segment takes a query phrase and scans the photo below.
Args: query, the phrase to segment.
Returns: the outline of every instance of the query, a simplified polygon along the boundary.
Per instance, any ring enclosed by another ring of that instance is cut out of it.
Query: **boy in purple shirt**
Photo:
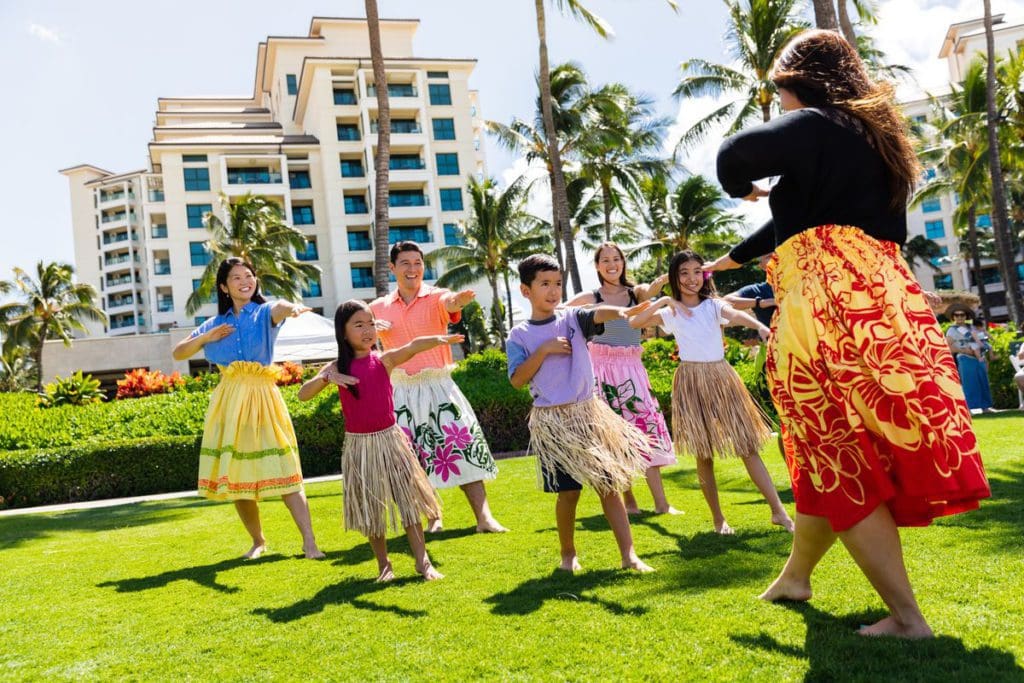
[[[574,543],[576,508],[584,482],[595,488],[621,553],[623,567],[645,572],[654,570],[638,558],[634,550],[629,521],[620,495],[647,466],[643,454],[649,446],[646,436],[611,410],[594,392],[595,380],[586,340],[603,332],[604,321],[631,316],[645,309],[649,302],[630,309],[604,305],[586,309],[574,307],[557,309],[561,302],[562,275],[555,260],[547,255],[531,255],[519,264],[521,292],[530,302],[532,309],[530,319],[512,328],[507,343],[509,378],[516,389],[529,383],[534,402],[529,419],[531,438],[530,451],[536,455],[544,490],[557,493],[556,517],[561,553],[560,569],[572,572],[581,569]]]

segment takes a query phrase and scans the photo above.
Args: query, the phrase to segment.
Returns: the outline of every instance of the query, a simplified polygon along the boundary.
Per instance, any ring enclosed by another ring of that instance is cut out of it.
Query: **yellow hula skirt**
[[[779,308],[773,320],[766,364],[770,391],[779,413],[797,510],[805,514],[826,517],[835,531],[848,530],[884,502],[899,526],[927,525],[935,517],[972,509],[990,493],[954,360],[934,316],[895,243],[875,240],[856,227],[827,225],[806,230],[781,244],[767,269]]]
[[[302,490],[302,477],[296,437],[287,409],[276,385],[278,369],[254,362],[235,361],[222,370],[220,382],[213,392],[206,416],[200,454],[198,485],[199,494],[215,500],[260,500],[268,496],[280,496]]]
[[[441,516],[441,506],[423,469],[412,450],[409,440],[396,423],[383,430],[371,433],[346,433],[342,453],[342,464],[344,495],[344,524],[346,529],[358,531],[369,537],[382,537],[386,535],[389,515],[392,529],[399,529],[397,521],[400,516],[402,529],[419,523],[421,515],[436,519]]]
[[[537,458],[539,485],[547,484],[547,490],[557,491],[556,472],[563,472],[579,483],[589,485],[601,495],[624,491],[632,485],[632,480],[647,469],[648,463],[644,455],[651,447],[647,435],[619,416],[602,400],[594,397],[581,402],[547,407],[533,407],[529,416],[530,450]],[[551,481],[543,481],[546,475]]]
[[[767,416],[753,400],[738,374],[725,359],[708,362],[681,361],[674,374],[672,398],[672,419],[673,441],[678,456],[692,455],[700,459],[734,456],[745,458],[758,455],[762,446],[771,435]]]

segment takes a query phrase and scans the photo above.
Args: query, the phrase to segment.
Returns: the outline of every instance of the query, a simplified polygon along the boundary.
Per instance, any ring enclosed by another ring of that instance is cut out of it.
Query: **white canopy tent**
[[[309,311],[295,318],[287,318],[275,342],[273,362],[291,361],[296,362],[333,359],[337,357],[337,347],[333,321]]]

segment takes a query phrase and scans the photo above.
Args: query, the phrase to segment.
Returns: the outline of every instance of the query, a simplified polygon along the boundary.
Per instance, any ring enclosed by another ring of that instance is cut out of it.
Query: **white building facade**
[[[209,302],[194,316],[185,315],[185,305],[210,258],[203,245],[209,236],[202,219],[210,211],[223,220],[219,196],[235,199],[247,193],[265,196],[280,204],[288,222],[306,233],[307,248],[298,258],[320,266],[321,277],[304,291],[304,303],[329,316],[342,300],[373,297],[373,199],[377,104],[365,19],[313,18],[307,37],[270,37],[258,47],[254,91],[250,97],[159,98],[149,155],[149,168],[118,174],[87,164],[61,170],[69,178],[76,267],[79,280],[97,287],[110,325],[90,330],[95,334],[140,334],[193,326],[217,312]],[[483,126],[477,94],[468,85],[476,60],[415,57],[411,46],[419,20],[382,20],[380,24],[391,109],[390,218],[391,242],[411,238],[427,251],[460,240],[459,223],[468,217],[467,177],[484,177]],[[437,278],[428,268],[427,281]]]

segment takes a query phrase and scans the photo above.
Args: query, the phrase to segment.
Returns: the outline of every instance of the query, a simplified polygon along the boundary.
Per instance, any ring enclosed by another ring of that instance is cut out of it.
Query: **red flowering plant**
[[[125,377],[117,382],[117,387],[116,399],[137,398],[147,396],[172,392],[184,386],[185,380],[176,372],[166,375],[158,370],[151,371],[144,368],[138,368],[126,372]]]
[[[289,361],[286,361],[277,366],[279,370],[278,377],[276,384],[279,386],[284,386],[302,383],[303,379],[303,368],[301,364]]]

